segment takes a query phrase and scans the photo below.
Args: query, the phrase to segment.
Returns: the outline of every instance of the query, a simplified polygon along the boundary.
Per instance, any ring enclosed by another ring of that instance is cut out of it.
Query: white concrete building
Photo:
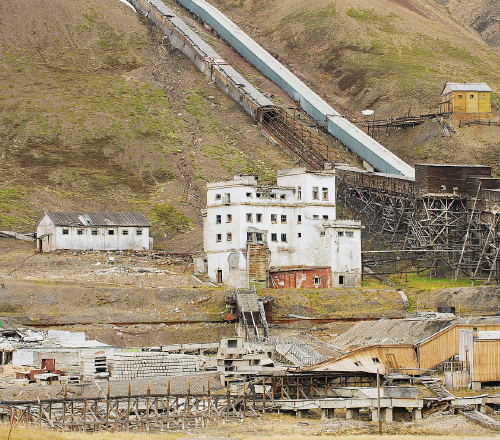
[[[151,225],[142,213],[76,213],[54,212],[45,212],[36,224],[37,232],[37,251],[48,252],[56,250],[147,250],[152,249],[152,237],[148,236]]]
[[[275,287],[330,287],[346,285],[355,286],[361,283],[361,225],[359,221],[336,220],[335,191],[335,171],[310,172],[303,168],[278,171],[276,186],[260,186],[254,176],[235,176],[234,180],[207,184],[207,208],[204,220],[204,250],[207,258],[208,274],[213,280],[235,287],[248,287],[253,284],[263,283]]]

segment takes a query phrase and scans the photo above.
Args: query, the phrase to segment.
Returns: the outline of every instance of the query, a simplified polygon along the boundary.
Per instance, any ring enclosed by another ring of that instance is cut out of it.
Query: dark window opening
[[[344,283],[344,277],[343,275],[339,275],[339,285],[343,285]]]
[[[110,229],[109,231],[108,229],[108,235],[114,235],[114,230]]]
[[[257,215],[256,213],[256,222],[260,223],[261,221],[262,223],[262,214],[258,213]]]
[[[83,229],[78,229],[77,231],[77,235],[83,235]]]
[[[216,242],[221,242],[221,236],[222,238],[221,234],[216,234]]]
[[[286,242],[287,240],[286,234],[281,234],[281,242]]]
[[[301,222],[301,215],[298,215],[297,218],[297,223],[300,224]]]
[[[94,230],[91,230],[91,235],[95,235],[94,236],[98,235],[98,231],[96,229],[92,229]]]
[[[316,285],[320,285],[321,283],[321,278],[319,277],[314,277],[313,280],[313,284]]]
[[[278,241],[277,239],[277,235],[276,233],[272,233],[271,236],[271,240],[272,242],[276,242]]]
[[[262,233],[256,233],[256,239],[258,242],[262,242],[263,241],[263,237]]]
[[[247,232],[247,241],[252,241],[253,239],[253,233],[249,232]]]
[[[69,229],[63,229],[62,232],[63,235],[69,235]]]
[[[126,229],[125,229],[123,230],[122,231],[122,235],[128,235],[129,233],[130,232]]]
[[[218,224],[222,223],[221,222],[221,215],[216,215],[215,223]]]

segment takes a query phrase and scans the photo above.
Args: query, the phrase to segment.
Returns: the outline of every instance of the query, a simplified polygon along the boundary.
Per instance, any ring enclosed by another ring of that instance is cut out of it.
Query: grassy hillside
[[[288,158],[266,140],[232,101],[192,66],[184,56],[171,47],[161,44],[163,38],[154,27],[148,27],[130,8],[116,0],[55,0],[48,3],[38,0],[5,0],[0,6],[0,229],[31,229],[42,210],[141,210],[156,224],[153,233],[166,245],[180,242],[188,248],[200,243],[200,208],[204,206],[204,185],[207,180],[227,178],[234,172],[253,172],[264,180],[273,178],[275,170]]]
[[[362,110],[368,108],[375,110],[375,118],[401,116],[409,111],[414,114],[434,108],[439,101],[442,88],[446,81],[487,82],[493,90],[493,105],[497,116],[500,105],[500,48],[494,44],[500,33],[495,21],[499,12],[492,2],[482,1],[481,8],[473,7],[477,2],[418,0],[319,0],[312,3],[305,0],[208,0],[233,19],[243,29],[330,103],[336,109],[355,122],[363,122]],[[482,128],[471,136],[471,129],[443,142],[440,130],[431,130],[424,141],[416,143],[411,129],[399,134],[396,140],[380,136],[379,141],[411,164],[418,162],[471,162],[491,164],[492,158],[498,174],[500,153],[499,128]],[[478,23],[477,16],[491,24],[484,35],[485,41],[468,23]]]

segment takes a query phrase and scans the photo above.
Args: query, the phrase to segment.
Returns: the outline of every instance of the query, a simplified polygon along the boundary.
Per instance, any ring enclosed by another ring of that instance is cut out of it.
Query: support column
[[[421,420],[422,418],[422,409],[420,408],[413,408],[412,411],[412,419],[415,420]]]
[[[487,405],[483,404],[479,404],[478,406],[477,404],[477,409],[480,413],[485,414],[486,414],[487,410]]]
[[[297,410],[296,413],[296,417],[301,418],[307,418],[308,416],[308,410]]]
[[[333,419],[335,416],[335,409],[333,408],[324,408],[326,409],[321,409],[321,419],[324,420],[329,419]]]
[[[385,418],[386,422],[393,422],[393,408],[391,407],[387,408],[386,407],[385,414]]]
[[[378,422],[379,420],[378,410],[375,406],[375,408],[372,408],[372,421],[374,422]],[[381,420],[385,420],[384,419],[386,415],[386,408],[381,408],[380,414]]]
[[[346,419],[359,420],[359,408],[347,408],[346,411]]]

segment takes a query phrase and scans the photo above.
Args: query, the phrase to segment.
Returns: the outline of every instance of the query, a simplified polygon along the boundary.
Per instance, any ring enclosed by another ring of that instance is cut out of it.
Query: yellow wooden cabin
[[[441,102],[439,106],[440,113],[451,113],[454,119],[459,119],[484,118],[486,119],[494,117],[491,111],[491,88],[485,83],[457,83],[447,82],[444,87],[441,94]]]

